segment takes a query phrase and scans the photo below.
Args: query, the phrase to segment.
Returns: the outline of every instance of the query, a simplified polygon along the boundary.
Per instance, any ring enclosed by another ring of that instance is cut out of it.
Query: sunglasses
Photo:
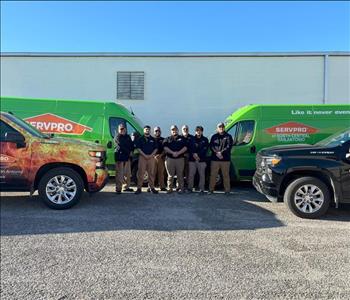
[[[119,130],[125,130],[125,128],[119,128]]]
[[[160,132],[160,130],[156,130],[153,132]]]

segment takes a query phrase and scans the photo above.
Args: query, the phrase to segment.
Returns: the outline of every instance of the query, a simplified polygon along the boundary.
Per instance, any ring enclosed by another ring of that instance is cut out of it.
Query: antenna
[[[133,111],[131,105],[130,107],[130,111],[132,115],[135,115]]]

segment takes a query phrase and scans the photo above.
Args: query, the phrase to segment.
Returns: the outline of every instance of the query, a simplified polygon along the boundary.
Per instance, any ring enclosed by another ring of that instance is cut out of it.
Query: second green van
[[[1,97],[1,108],[3,111],[10,112],[23,119],[41,131],[46,133],[89,141],[101,144],[107,148],[107,160],[106,162],[110,175],[114,175],[115,166],[114,157],[114,146],[113,139],[117,126],[122,123],[126,126],[128,134],[138,137],[143,131],[143,127],[141,122],[135,115],[122,105],[112,102],[69,100],[47,99],[18,98],[16,97]]]
[[[296,105],[251,105],[245,106],[237,110],[225,120],[226,131],[233,136],[234,144],[231,154],[231,179],[238,181],[241,180],[251,180],[255,170],[255,165],[256,153],[263,148],[279,145],[292,144],[313,144],[343,129],[350,128],[350,105]]]

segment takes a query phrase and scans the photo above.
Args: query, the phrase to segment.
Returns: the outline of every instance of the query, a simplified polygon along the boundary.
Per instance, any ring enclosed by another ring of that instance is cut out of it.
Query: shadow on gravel
[[[86,194],[78,205],[70,209],[61,211],[48,209],[36,196],[31,198],[27,196],[1,196],[1,235],[14,235],[85,232],[122,230],[148,230],[165,231],[188,230],[251,230],[284,226],[282,222],[277,219],[273,213],[250,202],[267,202],[258,194],[244,188],[233,192],[233,196],[225,196],[220,194],[201,196],[195,193],[190,195],[164,194],[155,195],[144,193],[140,195],[128,194],[117,195],[109,192],[101,192],[90,196]]]

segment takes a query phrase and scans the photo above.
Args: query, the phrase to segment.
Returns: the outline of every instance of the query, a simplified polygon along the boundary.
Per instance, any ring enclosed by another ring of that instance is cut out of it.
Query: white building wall
[[[171,124],[187,124],[192,127],[201,124],[206,127],[208,133],[213,131],[215,124],[224,119],[236,109],[247,104],[324,103],[324,56],[318,56],[226,57],[56,57],[18,57],[3,56],[1,60],[1,95],[41,98],[110,100],[116,101],[117,71],[145,71],[145,100],[129,100],[117,101],[131,108],[146,124],[162,126],[167,133]],[[329,76],[327,103],[350,103],[349,80],[349,55],[339,57],[330,57],[328,62]]]

